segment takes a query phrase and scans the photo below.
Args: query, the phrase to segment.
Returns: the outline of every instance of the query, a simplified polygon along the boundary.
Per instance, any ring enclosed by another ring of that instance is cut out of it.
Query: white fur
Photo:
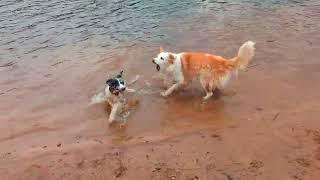
[[[230,71],[228,72],[222,77],[218,80],[218,84],[217,85],[218,89],[224,89],[227,85],[231,79],[232,75]]]
[[[182,58],[183,53],[176,54],[168,52],[160,52],[156,58],[154,58],[154,62],[159,65],[161,70],[164,71],[170,72],[176,82],[175,84],[174,84],[164,92],[160,94],[165,97],[171,94],[175,90],[184,85],[184,77],[182,67],[181,56]],[[244,70],[254,55],[254,47],[255,43],[251,41],[246,41],[239,49],[238,54],[236,58],[232,59],[234,61],[238,61],[237,66],[233,69],[225,73],[225,75],[219,79],[218,78],[217,88],[224,89],[227,85],[233,76],[238,76],[238,70]],[[206,75],[203,73],[200,77],[200,81],[202,84],[206,83]],[[211,90],[210,92],[206,92],[206,96],[202,99],[206,100],[210,98],[213,94]],[[169,63],[170,55],[174,56],[173,64]],[[206,54],[206,56],[213,56],[210,54]],[[211,87],[214,88],[216,87]]]
[[[160,66],[160,70],[172,73],[172,75],[176,77],[175,80],[179,81],[178,80],[180,75],[181,76],[183,77],[182,71],[181,58],[180,59],[181,54],[177,54],[166,52],[160,52],[156,58],[154,58],[154,62]],[[172,64],[168,62],[169,56],[170,54],[174,56],[175,60],[174,60],[173,64]]]
[[[108,121],[110,122],[108,123],[111,123],[115,121],[116,117],[117,114],[119,110],[123,103],[122,104],[123,94],[121,93],[118,94],[120,95],[115,95],[110,92],[109,90],[109,86],[108,85],[105,89],[106,99],[110,106],[111,106],[111,110]]]
[[[94,95],[91,99],[91,101],[89,105],[97,104],[102,103],[106,101],[107,101],[106,96],[104,92],[100,92],[100,93]]]
[[[250,61],[254,55],[255,45],[255,43],[251,41],[248,41],[246,42],[239,48],[238,55],[237,57],[240,62],[239,70],[240,68],[240,70],[244,70],[247,66]]]
[[[218,88],[220,89],[224,89],[228,84],[232,77],[233,76],[238,77],[238,73],[239,69],[242,70],[246,69],[247,66],[249,62],[250,62],[254,55],[254,51],[255,49],[254,47],[255,43],[251,41],[248,41],[244,43],[239,49],[237,57],[238,58],[234,59],[239,61],[239,63],[238,67],[226,73],[223,77],[219,79],[218,84]]]
[[[111,110],[108,121],[111,123],[115,121],[117,115],[119,110],[124,107],[124,93],[127,92],[131,93],[135,92],[135,90],[127,87],[124,85],[120,84],[119,89],[126,87],[126,90],[123,92],[119,93],[119,95],[115,95],[110,92],[109,90],[109,86],[107,85],[104,90],[104,92],[101,92],[95,95],[91,98],[91,102],[90,105],[106,102],[106,100],[111,107]],[[141,77],[137,75],[129,84],[128,82],[128,86],[131,85],[137,81],[137,80]]]
[[[164,92],[161,92],[161,95],[165,97],[168,96],[174,91],[183,85],[184,81],[184,77],[182,69],[181,56],[183,54],[177,54],[166,52],[161,52],[155,59],[154,57],[154,62],[160,66],[161,70],[164,70],[170,73],[170,75],[172,75],[174,80],[177,82],[174,84]],[[174,56],[174,59],[173,64],[172,64],[168,62],[169,56],[170,54]]]
[[[181,54],[173,54],[172,52],[172,56],[173,55],[175,59],[173,64],[169,65],[169,68],[168,66],[167,71],[172,73],[173,76],[175,81],[179,82],[183,82],[184,80],[184,76],[182,71]]]

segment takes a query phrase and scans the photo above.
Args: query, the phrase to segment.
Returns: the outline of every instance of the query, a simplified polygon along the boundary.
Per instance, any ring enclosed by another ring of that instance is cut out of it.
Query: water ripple
[[[12,49],[18,50],[17,53],[24,52],[28,54],[35,55],[41,50],[45,50],[49,52],[53,49],[61,47],[65,45],[75,45],[80,42],[84,42],[92,40],[98,43],[98,46],[108,48],[120,47],[119,43],[126,42],[148,42],[166,37],[166,33],[161,31],[162,25],[173,19],[177,20],[176,24],[187,25],[184,19],[201,19],[202,16],[209,16],[217,18],[212,22],[199,22],[198,25],[202,28],[201,32],[205,32],[207,28],[201,24],[210,23],[217,23],[224,24],[225,20],[224,15],[230,8],[234,10],[230,17],[242,16],[244,11],[249,8],[255,8],[259,11],[273,11],[284,6],[291,6],[312,7],[318,2],[315,0],[306,1],[286,0],[271,0],[267,2],[252,0],[237,0],[230,2],[221,3],[212,0],[202,1],[187,0],[183,1],[169,0],[165,1],[161,0],[149,1],[136,0],[132,1],[120,0],[110,0],[106,1],[102,0],[71,0],[67,1],[55,0],[46,1],[42,0],[16,1],[0,1],[0,44],[1,54],[5,54],[10,58]],[[313,16],[308,14],[296,14],[295,16],[307,18],[313,19]],[[293,22],[289,22],[288,26],[298,22],[292,17]],[[196,31],[198,28],[191,25],[190,29]],[[22,58],[24,53],[16,55]],[[309,22],[310,26],[315,23]]]

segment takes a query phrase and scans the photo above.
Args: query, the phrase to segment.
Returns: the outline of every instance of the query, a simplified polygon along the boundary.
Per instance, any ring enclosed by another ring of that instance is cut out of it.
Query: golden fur
[[[245,69],[250,61],[254,55],[254,47],[255,43],[248,41],[242,45],[239,49],[237,56],[231,59],[223,58],[223,57],[212,54],[197,52],[185,52],[177,54],[166,52],[160,46],[160,52],[156,59],[154,58],[153,62],[167,71],[172,72],[173,76],[177,82],[165,92],[162,93],[163,96],[168,96],[175,90],[183,85],[187,85],[186,84],[195,77],[199,76],[201,84],[206,92],[205,100],[212,96],[212,91],[216,89],[216,88],[223,89],[226,85],[230,79],[233,74],[237,75],[239,70]]]

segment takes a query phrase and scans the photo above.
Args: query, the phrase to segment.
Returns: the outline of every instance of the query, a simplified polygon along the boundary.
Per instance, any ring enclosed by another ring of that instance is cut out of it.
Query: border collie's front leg
[[[135,91],[135,89],[132,89],[127,87],[126,90],[126,91],[130,93],[134,93]]]
[[[114,104],[113,103],[112,107],[109,117],[109,124],[110,124],[115,121],[116,116],[118,111],[119,106],[120,108],[120,103],[119,102]]]

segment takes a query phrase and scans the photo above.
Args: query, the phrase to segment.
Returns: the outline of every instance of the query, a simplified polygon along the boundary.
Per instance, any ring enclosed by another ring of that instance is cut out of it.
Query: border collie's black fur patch
[[[116,95],[120,94],[118,93],[125,90],[125,88],[121,88],[121,84],[123,86],[125,86],[125,83],[122,77],[123,75],[123,71],[120,72],[120,73],[113,78],[108,79],[106,82],[106,83],[109,87],[109,91],[114,94]]]

